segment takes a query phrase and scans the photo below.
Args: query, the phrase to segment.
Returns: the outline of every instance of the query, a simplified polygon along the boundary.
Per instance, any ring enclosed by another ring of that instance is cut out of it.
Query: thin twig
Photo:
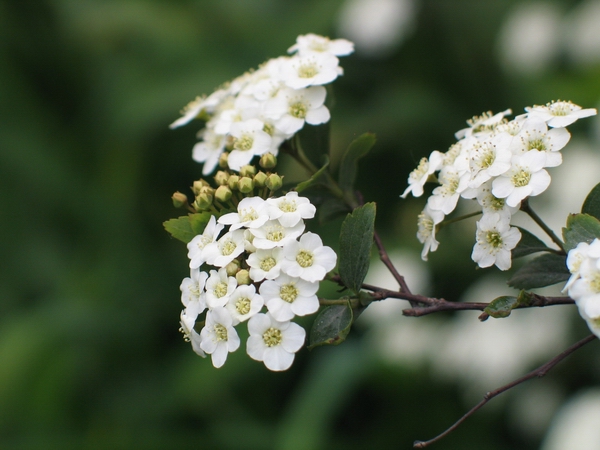
[[[427,441],[414,441],[413,448],[424,448],[441,439],[453,431],[469,417],[478,410],[485,405],[488,401],[506,391],[528,380],[536,377],[541,378],[556,365],[572,353],[596,338],[595,334],[592,334],[576,343],[548,362],[518,379],[493,391],[486,393],[483,399],[449,428],[439,435],[434,438]]]
[[[374,240],[379,252],[380,259],[388,269],[400,287],[400,291],[408,294],[412,294],[408,287],[403,276],[399,273],[391,261],[385,248],[377,232],[375,230],[374,235]]]
[[[564,244],[556,235],[537,214],[531,207],[529,203],[528,197],[521,202],[520,210],[524,212],[530,216],[534,221],[551,239],[561,250],[562,254],[566,254]]]

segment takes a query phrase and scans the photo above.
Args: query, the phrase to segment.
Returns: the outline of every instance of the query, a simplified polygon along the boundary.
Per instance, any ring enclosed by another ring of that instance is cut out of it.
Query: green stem
[[[556,235],[545,223],[532,209],[527,198],[521,202],[520,209],[531,217],[536,224],[547,234],[556,245],[558,245],[562,252],[566,253],[564,246],[564,244]]]
[[[445,226],[449,225],[449,224],[453,223],[473,217],[483,214],[482,213],[481,211],[476,211],[465,215],[450,219],[442,221],[437,227],[438,230]]]
[[[344,305],[347,305],[350,301],[350,304],[351,308],[355,308],[359,306],[358,299],[353,298],[351,299],[345,298],[335,300],[323,299],[319,298],[319,304],[322,306]]]

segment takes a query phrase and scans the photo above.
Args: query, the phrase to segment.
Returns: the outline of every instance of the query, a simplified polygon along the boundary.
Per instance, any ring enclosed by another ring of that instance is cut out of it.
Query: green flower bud
[[[270,174],[265,182],[266,187],[273,192],[281,188],[282,184],[282,177],[275,173],[271,174]]]
[[[240,268],[240,262],[236,259],[235,259],[225,266],[226,270],[228,276],[236,276]]]
[[[175,208],[180,208],[185,206],[188,202],[187,196],[184,194],[179,192],[175,192],[172,196],[172,198],[173,204]]]
[[[207,194],[213,196],[214,196],[215,189],[210,186],[202,186],[204,187],[200,188],[199,194]]]
[[[239,179],[238,186],[239,190],[244,194],[247,194],[252,192],[254,188],[254,183],[251,177],[242,177]]]
[[[201,191],[202,187],[209,186],[209,182],[208,184],[204,179],[199,179],[201,180],[194,181],[192,188],[192,192],[193,191],[195,196],[197,196]]]
[[[193,205],[196,210],[201,211],[209,209],[211,207],[213,200],[213,196],[209,194],[205,193],[202,193],[197,196],[195,201]]]
[[[272,154],[270,153],[266,153],[261,156],[259,163],[260,166],[265,169],[271,169],[277,166],[277,158]]]
[[[219,162],[218,163],[219,167],[223,168],[224,169],[228,169],[228,153],[222,153],[219,158]]]
[[[228,179],[228,186],[232,191],[236,191],[238,190],[238,186],[239,176],[235,175],[230,175]]]
[[[253,180],[256,187],[264,187],[266,182],[267,176],[264,172],[260,171],[254,176]]]
[[[249,275],[249,274],[248,270],[243,269],[238,271],[235,275],[238,285],[249,285],[252,281]]]
[[[228,186],[222,185],[223,186],[219,186],[215,192],[215,199],[220,202],[223,203],[229,201],[232,196],[232,192],[230,188]]]
[[[256,167],[252,165],[246,165],[241,167],[240,172],[240,176],[245,177],[253,177],[256,173]]]
[[[214,177],[216,184],[221,185],[226,185],[229,177],[228,173],[224,171],[218,171]]]

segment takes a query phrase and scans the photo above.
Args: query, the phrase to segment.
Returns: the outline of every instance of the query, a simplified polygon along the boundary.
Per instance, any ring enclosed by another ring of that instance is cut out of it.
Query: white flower
[[[208,277],[207,272],[202,272],[198,269],[190,269],[190,277],[185,277],[180,286],[182,303],[186,308],[189,314],[198,316],[197,315],[203,312],[206,308],[206,302],[204,292],[205,283]]]
[[[247,320],[261,310],[264,304],[264,299],[257,293],[254,285],[240,285],[235,290],[227,302],[226,307],[233,319],[233,325],[236,325]]]
[[[230,232],[243,227],[248,228],[256,228],[261,226],[270,218],[266,211],[267,207],[265,200],[260,197],[246,197],[238,203],[237,213],[229,213],[222,216],[218,219],[218,222],[226,225],[230,225]]]
[[[562,291],[563,292],[567,292],[570,288],[574,282],[580,278],[580,274],[581,264],[588,258],[590,245],[586,242],[580,242],[575,248],[571,249],[568,253],[566,262],[569,270],[572,274]],[[576,298],[572,296],[572,298]],[[593,241],[596,242],[597,240]]]
[[[187,244],[188,252],[188,258],[190,258],[189,267],[193,269],[200,267],[206,260],[204,250],[206,246],[214,242],[217,238],[224,226],[220,224],[217,224],[215,216],[211,216],[202,234],[196,236]]]
[[[477,194],[477,201],[482,207],[483,214],[488,214],[499,213],[499,220],[510,222],[511,218],[519,209],[519,207],[511,207],[506,204],[506,199],[502,198],[498,198],[494,196],[491,190],[492,181],[488,181],[488,182],[479,187]]]
[[[421,159],[418,166],[409,175],[408,181],[409,185],[400,197],[405,198],[411,191],[414,197],[420,197],[423,193],[423,187],[431,175],[442,167],[444,156],[440,151],[433,151],[429,157]]]
[[[354,50],[354,45],[352,42],[345,39],[339,39],[331,40],[327,37],[320,36],[313,33],[309,34],[297,36],[296,43],[288,49],[288,53],[292,53],[296,52],[301,55],[313,52],[326,52],[338,56],[345,56],[351,54]]]
[[[210,113],[214,112],[215,107],[221,103],[229,94],[226,90],[221,89],[214,91],[209,97],[198,97],[189,103],[184,107],[182,112],[183,116],[178,119],[169,126],[173,129],[188,123],[199,115],[204,110]]]
[[[265,279],[271,280],[276,278],[280,275],[281,267],[281,263],[284,258],[280,247],[276,247],[272,249],[258,249],[253,253],[250,254],[246,262],[250,267],[249,274],[251,279],[256,282],[259,282]]]
[[[196,319],[197,315],[188,315],[186,310],[183,310],[180,315],[180,324],[181,326],[179,330],[184,336],[184,340],[187,342],[191,342],[192,348],[195,353],[202,357],[206,357],[205,353],[200,346],[201,342],[201,336],[194,329]]]
[[[237,282],[235,277],[228,277],[227,273],[225,268],[222,268],[217,271],[213,270],[210,271],[210,276],[206,283],[206,298],[207,306],[211,309],[224,306],[228,301],[237,286]]]
[[[338,58],[330,53],[311,53],[304,56],[296,56],[288,59],[281,69],[282,81],[290,88],[297,90],[311,86],[327,84],[335,80],[341,74],[341,70]]]
[[[512,227],[506,222],[500,220],[499,214],[484,214],[477,224],[476,242],[472,254],[472,258],[474,262],[478,263],[479,267],[489,267],[495,264],[500,270],[508,270],[511,266],[511,250],[516,247],[521,237],[521,233],[516,227]]]
[[[472,134],[483,133],[490,133],[496,129],[496,127],[503,123],[505,116],[512,114],[511,108],[496,114],[495,115],[490,111],[482,113],[481,116],[475,116],[471,119],[467,120],[469,127],[460,130],[455,133],[455,138],[460,139],[474,135]]]
[[[299,197],[297,192],[291,191],[282,197],[266,199],[269,208],[267,208],[269,219],[273,220],[278,219],[281,225],[285,227],[293,227],[303,219],[310,219],[314,217],[316,211],[316,207],[310,203],[309,199],[304,197]]]
[[[266,102],[265,107],[265,115],[273,119],[278,130],[288,135],[293,135],[303,127],[305,122],[313,125],[317,125],[329,121],[330,117],[329,111],[324,104],[326,96],[326,89],[322,86],[312,86],[305,89],[298,90],[294,90],[287,88],[280,90],[276,97]]]
[[[509,148],[509,142],[511,138],[508,134],[501,134],[484,141],[478,141],[474,143],[470,150],[470,169],[471,177],[468,186],[471,188],[477,188],[490,179],[504,173],[510,169],[512,154]]]
[[[263,122],[257,119],[252,119],[232,124],[230,133],[234,138],[233,145],[233,149],[229,154],[227,162],[230,169],[238,172],[242,166],[249,164],[252,159],[255,155],[261,155],[269,150],[271,145],[271,136],[263,130],[264,125]]]
[[[435,252],[440,244],[435,238],[436,226],[443,221],[445,216],[443,212],[432,210],[427,204],[425,208],[418,216],[418,227],[417,238],[424,246],[421,255],[422,260],[427,261],[429,251]]]
[[[274,280],[266,280],[260,286],[259,291],[265,302],[266,307],[275,319],[281,321],[292,319],[295,315],[304,316],[316,312],[319,307],[319,302],[316,293],[319,288],[319,282],[310,282],[283,274]]]
[[[299,222],[295,226],[287,228],[283,226],[276,220],[271,220],[266,222],[263,226],[258,228],[249,230],[254,236],[252,243],[257,249],[270,249],[276,247],[283,247],[290,242],[295,241],[297,237],[301,235],[304,230],[305,226],[303,222]]]
[[[513,160],[513,165],[509,171],[494,179],[492,185],[492,192],[495,197],[500,198],[506,198],[506,202],[510,207],[518,206],[523,199],[530,196],[535,196],[545,191],[549,185],[551,180],[550,176],[547,171],[543,169],[546,163],[546,154],[537,150],[531,150]]]
[[[579,119],[595,115],[597,114],[597,110],[593,108],[582,109],[580,106],[576,105],[569,101],[555,101],[542,105],[535,105],[532,107],[526,107],[527,115],[529,117],[537,117],[545,121],[551,127],[565,127],[570,125]]]
[[[570,133],[564,128],[556,128],[549,130],[545,122],[538,118],[532,118],[524,121],[519,132],[515,137],[511,146],[512,152],[516,155],[520,155],[532,150],[537,150],[546,153],[546,162],[544,167],[558,167],[562,162],[562,155],[558,152],[567,145],[570,139]]]
[[[248,330],[250,335],[247,341],[247,352],[249,356],[255,360],[264,362],[265,366],[272,371],[280,371],[287,370],[293,362],[296,353],[302,346],[304,342],[306,334],[305,330],[297,324],[289,321],[281,322],[274,319],[269,313],[265,314],[258,314],[252,317],[248,322]]]
[[[318,235],[311,232],[308,232],[301,236],[299,241],[290,242],[283,249],[283,254],[285,258],[282,262],[282,271],[292,277],[297,277],[310,282],[320,281],[324,279],[325,275],[335,267],[337,259],[337,255],[330,247],[324,246],[321,239]]]
[[[240,344],[240,340],[238,335],[232,324],[232,315],[224,308],[220,307],[211,310],[207,312],[205,325],[201,332],[202,341],[200,345],[203,351],[211,355],[214,368],[219,368],[225,363],[228,353],[237,350]]]
[[[232,261],[244,251],[245,244],[244,233],[243,229],[226,232],[217,242],[210,243],[205,247],[204,252],[207,263],[217,267],[224,267]]]
[[[452,166],[446,166],[440,171],[439,180],[442,185],[435,188],[428,200],[428,206],[433,210],[437,210],[442,212],[446,215],[450,214],[456,207],[460,194],[467,188],[468,178],[460,176],[459,172]]]
[[[192,159],[200,163],[204,163],[202,173],[206,175],[210,174],[217,166],[220,156],[224,151],[226,140],[224,135],[215,133],[213,129],[207,128],[199,132],[203,140],[193,146]]]

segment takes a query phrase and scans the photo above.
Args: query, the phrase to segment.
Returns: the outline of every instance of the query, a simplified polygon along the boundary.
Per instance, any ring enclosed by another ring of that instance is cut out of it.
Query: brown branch
[[[374,235],[374,240],[379,252],[380,259],[388,269],[400,287],[400,291],[410,294],[411,292],[408,287],[403,276],[399,273],[391,261],[385,248],[377,232],[375,230]]]
[[[579,341],[551,360],[520,378],[493,391],[486,393],[483,399],[449,428],[439,435],[434,438],[427,441],[414,441],[413,448],[424,448],[446,436],[453,431],[469,417],[478,410],[485,405],[488,401],[506,391],[528,380],[536,377],[541,378],[556,365],[572,353],[596,338],[593,333],[587,337]]]

